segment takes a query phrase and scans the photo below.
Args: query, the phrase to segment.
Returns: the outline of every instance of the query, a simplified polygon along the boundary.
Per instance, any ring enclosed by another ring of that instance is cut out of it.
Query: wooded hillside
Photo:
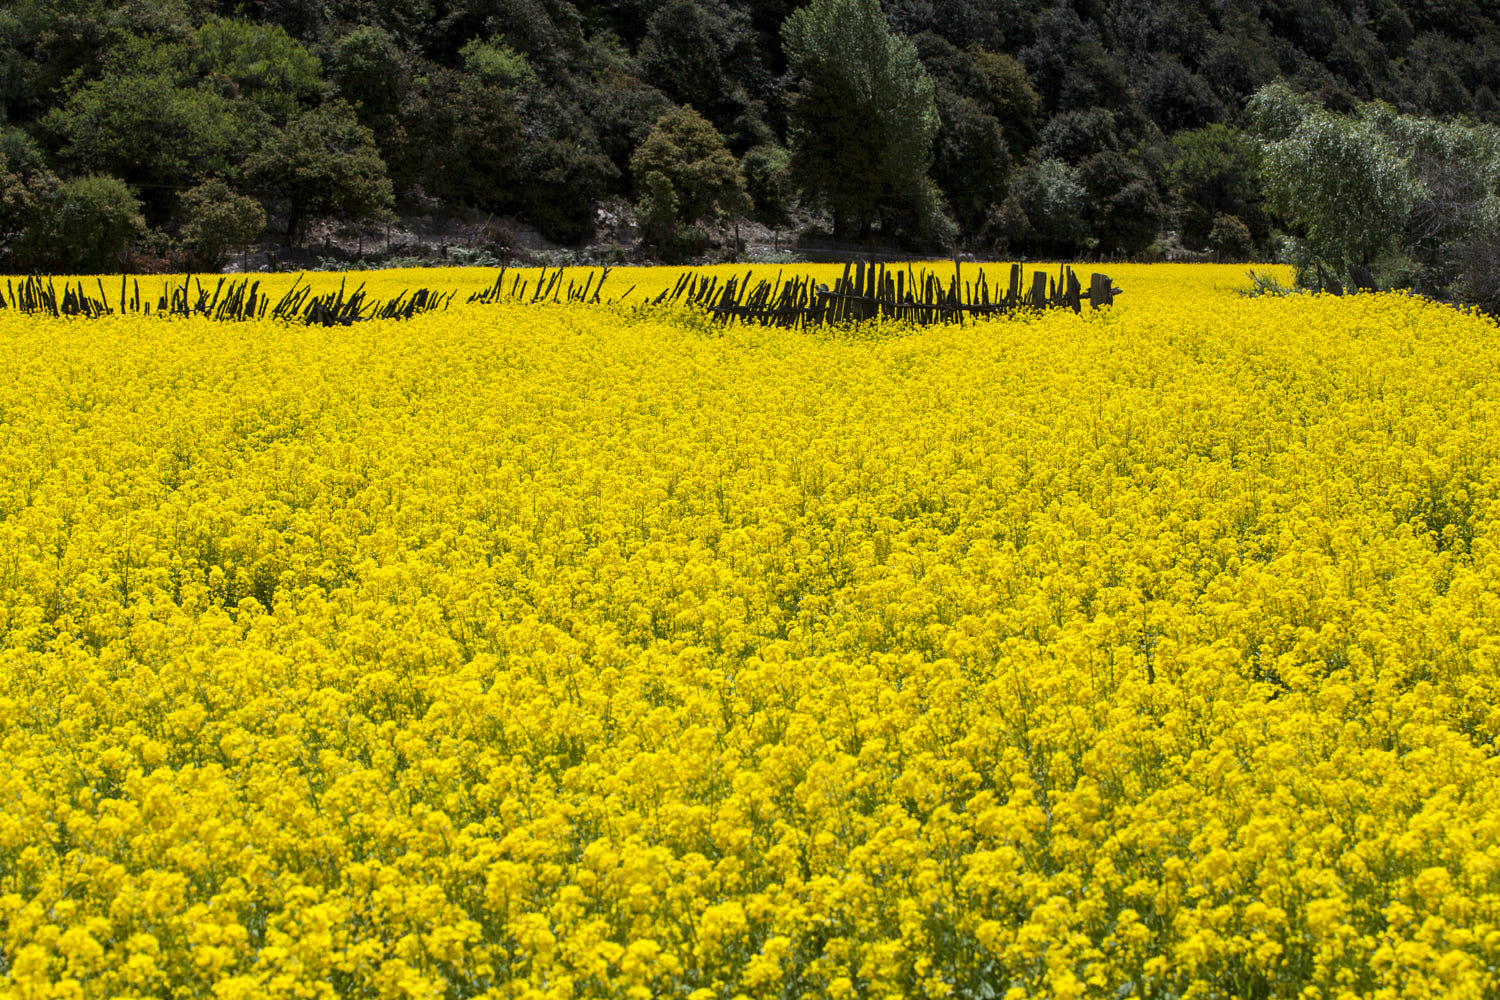
[[[1040,256],[1139,254],[1174,240],[1186,249],[1264,255],[1281,220],[1262,203],[1260,148],[1247,134],[1247,97],[1276,79],[1336,114],[1378,100],[1405,114],[1500,124],[1500,4],[1492,0],[1084,0],[818,0],[799,11],[791,0],[577,0],[274,0],[119,4],[93,0],[20,0],[0,13],[0,263],[8,269],[120,267],[127,246],[188,256],[205,265],[264,237],[296,242],[313,219],[381,220],[400,208],[472,209],[520,218],[563,245],[589,238],[599,199],[620,195],[635,205],[645,234],[664,258],[703,249],[702,221],[735,214],[786,227],[798,206],[837,237]]]

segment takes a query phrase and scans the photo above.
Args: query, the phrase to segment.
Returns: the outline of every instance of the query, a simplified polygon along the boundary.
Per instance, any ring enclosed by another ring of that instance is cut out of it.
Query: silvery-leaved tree
[[[1278,83],[1262,88],[1249,102],[1250,116],[1264,144],[1263,177],[1267,205],[1290,226],[1294,234],[1289,254],[1301,277],[1320,264],[1341,277],[1351,263],[1368,267],[1397,252],[1407,218],[1421,191],[1408,170],[1400,150],[1367,118],[1352,118],[1329,112]]]

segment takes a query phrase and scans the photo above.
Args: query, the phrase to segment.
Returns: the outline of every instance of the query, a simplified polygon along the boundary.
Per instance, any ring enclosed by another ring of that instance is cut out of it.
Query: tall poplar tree
[[[830,211],[838,237],[868,237],[876,218],[888,229],[931,230],[933,220],[941,218],[940,197],[927,175],[939,122],[932,85],[910,41],[889,31],[878,0],[814,0],[787,17],[782,28],[783,46],[797,83],[788,104],[788,132],[793,180],[806,196]]]

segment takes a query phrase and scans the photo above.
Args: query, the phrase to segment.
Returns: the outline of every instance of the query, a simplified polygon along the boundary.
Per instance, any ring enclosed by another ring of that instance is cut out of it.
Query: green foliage
[[[933,86],[909,40],[890,34],[877,0],[816,0],[789,15],[782,29],[783,45],[798,88],[789,96],[788,133],[794,179],[807,198],[828,208],[838,236],[868,236],[875,220],[909,216],[912,208],[939,211],[926,187],[932,143],[939,126]]]
[[[1292,245],[1292,262],[1304,273],[1320,261],[1340,275],[1349,263],[1368,265],[1393,250],[1420,191],[1393,144],[1370,122],[1345,118],[1320,109],[1311,109],[1296,120],[1293,115],[1271,115],[1263,172],[1267,202],[1300,236]]]
[[[647,240],[669,257],[676,256],[680,221],[678,201],[670,179],[660,171],[651,171],[637,178],[638,195],[636,205],[638,222]]]
[[[39,146],[23,129],[0,126],[0,162],[4,162],[10,169],[23,176],[45,167],[45,159]]]
[[[309,219],[382,220],[389,217],[393,202],[392,186],[369,129],[360,124],[351,106],[336,99],[300,115],[275,134],[247,164],[247,171],[257,184],[279,196],[284,217],[284,234],[287,244],[295,242]]]
[[[1025,81],[1025,73],[1014,60],[973,47],[965,50],[928,31],[913,39],[923,64],[933,79],[935,103],[939,118],[931,174],[943,192],[965,237],[972,237],[984,226],[988,209],[1004,200],[1013,159],[1035,143],[1035,117],[1041,102]]]
[[[1164,213],[1154,182],[1143,168],[1118,152],[1104,151],[1088,158],[1078,167],[1078,177],[1086,192],[1086,218],[1099,252],[1111,255],[1138,255],[1147,249],[1160,231]]]
[[[264,209],[255,199],[237,193],[223,180],[215,178],[205,182],[184,193],[182,201],[187,219],[181,230],[181,239],[200,268],[218,270],[232,251],[247,249],[257,242],[265,229],[267,221]]]
[[[0,120],[7,142],[32,135],[37,148],[4,147],[11,175],[107,173],[129,183],[152,227],[173,226],[179,193],[216,176],[244,188],[246,159],[330,95],[353,105],[404,203],[423,212],[480,209],[523,217],[550,238],[572,244],[590,234],[600,197],[639,194],[630,161],[659,117],[674,104],[690,105],[710,122],[741,162],[761,220],[785,226],[792,187],[808,210],[827,209],[836,235],[941,243],[955,218],[965,241],[1023,243],[1026,252],[1120,248],[1160,215],[1147,185],[1120,185],[1100,204],[1090,195],[1081,238],[1021,197],[1000,238],[997,217],[1019,183],[1014,164],[1060,160],[1076,168],[1105,153],[1120,153],[1154,178],[1188,247],[1206,248],[1217,216],[1237,216],[1262,250],[1273,244],[1272,221],[1297,235],[1289,246],[1310,260],[1307,225],[1265,210],[1258,144],[1233,129],[1280,144],[1317,112],[1365,120],[1374,97],[1390,105],[1375,129],[1395,151],[1417,192],[1400,231],[1376,259],[1404,258],[1417,286],[1434,293],[1468,286],[1456,248],[1476,240],[1485,219],[1474,155],[1419,133],[1415,112],[1457,128],[1500,123],[1500,17],[1492,5],[1281,0],[1254,9],[1179,0],[1055,3],[966,0],[431,0],[399,5],[394,0],[113,3],[106,0],[17,0],[0,6]],[[786,171],[769,150],[787,149]]]
[[[637,187],[637,213],[648,241],[671,256],[679,256],[687,244],[699,241],[693,231],[700,220],[743,214],[751,207],[740,167],[710,123],[691,108],[679,107],[664,114],[630,160]]]
[[[1236,216],[1223,214],[1219,214],[1214,220],[1208,236],[1208,242],[1219,261],[1243,261],[1251,259],[1256,248],[1248,226]]]
[[[337,94],[356,108],[362,122],[379,135],[381,125],[398,112],[411,84],[408,67],[393,37],[380,26],[367,25],[356,28],[341,37],[333,44],[328,74]]]
[[[1500,127],[1463,121],[1439,121],[1399,114],[1388,105],[1372,103],[1362,106],[1358,115],[1363,126],[1374,130],[1394,145],[1419,193],[1403,227],[1401,250],[1415,268],[1408,283],[1428,294],[1454,294],[1468,302],[1492,302],[1494,276],[1485,272],[1500,225]]]
[[[1122,146],[1116,128],[1115,115],[1101,107],[1086,110],[1060,112],[1049,119],[1041,131],[1037,147],[1037,155],[1044,159],[1054,159],[1077,164],[1091,156],[1106,150],[1117,150]]]
[[[478,75],[429,66],[407,95],[398,117],[384,126],[390,138],[391,175],[404,191],[419,188],[429,197],[493,211],[512,210],[519,176],[522,125],[515,92]]]
[[[639,58],[647,79],[675,101],[684,104],[707,104],[722,96],[726,88],[718,41],[715,37],[713,20],[702,4],[689,0],[668,0],[649,18],[646,34],[639,47]]]
[[[612,66],[597,75],[581,95],[580,113],[592,127],[600,149],[622,176],[629,172],[629,160],[660,117],[675,106],[666,94],[625,69]]]
[[[1110,110],[1126,107],[1131,101],[1131,88],[1119,56],[1109,51],[1096,24],[1084,21],[1072,7],[1058,6],[1047,9],[1036,18],[1033,42],[1018,54],[1047,112],[1082,110],[1094,107]]]
[[[597,201],[607,193],[620,171],[603,151],[586,114],[578,104],[564,99],[553,89],[539,89],[524,93],[518,105],[524,142],[521,148],[515,195],[526,216],[548,238],[567,245],[584,241],[594,229]]]
[[[746,191],[752,202],[752,218],[766,225],[779,228],[788,225],[795,197],[790,170],[790,155],[786,149],[778,145],[762,145],[751,148],[741,160],[741,169],[745,177]]]
[[[678,218],[686,224],[721,215],[742,213],[750,207],[745,190],[745,181],[738,164],[710,123],[692,108],[678,107],[662,116],[631,159],[632,172],[638,179],[658,173],[669,181],[676,199]]]
[[[504,88],[517,87],[535,83],[535,74],[525,56],[513,49],[497,37],[487,40],[473,39],[459,51],[466,69],[486,82]]]
[[[486,33],[503,32],[505,43],[526,57],[529,64],[545,84],[567,89],[574,86],[575,69],[585,69],[591,54],[583,30],[583,21],[575,6],[565,0],[494,0],[484,5],[483,23]]]
[[[33,259],[46,214],[59,185],[56,176],[43,169],[14,168],[4,153],[0,151],[0,263],[8,270],[30,270],[36,266]]]
[[[1260,208],[1262,156],[1261,146],[1254,138],[1235,128],[1217,123],[1204,128],[1180,132],[1171,138],[1178,157],[1166,168],[1165,182],[1178,199],[1182,226],[1181,237],[1185,245],[1198,250],[1209,245],[1209,235],[1217,217],[1223,215],[1238,217],[1247,225],[1253,241],[1262,243],[1268,234],[1268,223]]]
[[[1087,228],[1084,215],[1086,190],[1075,169],[1062,161],[1048,160],[1031,164],[1019,174],[1015,188],[1016,196],[1030,229],[1025,245],[1037,256],[1060,258],[1072,258],[1084,249],[1087,237]]]
[[[1025,245],[1032,232],[1030,221],[1018,198],[1012,194],[997,206],[991,206],[987,212],[985,225],[980,235],[981,241],[999,254],[1007,254]]]
[[[1305,95],[1294,91],[1284,83],[1279,81],[1260,88],[1247,101],[1246,114],[1253,132],[1263,141],[1276,142],[1288,139],[1311,117],[1319,111],[1316,102]]]
[[[983,226],[988,208],[1004,200],[1012,167],[1008,146],[998,120],[984,111],[978,102],[940,86],[935,93],[940,122],[931,177],[945,193],[959,227],[966,234],[973,234]]]
[[[779,85],[764,66],[765,44],[754,35],[745,5],[722,0],[667,0],[650,15],[636,55],[644,79],[665,93],[672,102],[693,106],[718,128],[734,151],[743,152],[751,146],[776,141],[776,135],[767,122],[769,103],[779,103]]]
[[[87,175],[64,181],[33,205],[34,223],[27,233],[25,254],[32,266],[64,273],[93,273],[118,271],[127,249],[147,231],[140,203],[123,181],[109,176]]]
[[[78,88],[65,102],[51,111],[40,123],[41,132],[50,139],[64,165],[78,172],[108,174],[145,189],[148,209],[160,217],[171,204],[171,186],[187,186],[208,173],[230,174],[265,132],[265,117],[255,106],[225,96],[211,86],[194,84],[190,71],[179,63],[183,51],[157,45],[142,50],[145,57],[134,66],[118,65]]]
[[[1226,110],[1211,84],[1199,74],[1187,69],[1174,54],[1164,53],[1157,55],[1142,71],[1135,84],[1141,104],[1151,118],[1163,131],[1172,132],[1198,127],[1221,120]]]
[[[1038,119],[1042,111],[1042,98],[1031,86],[1024,68],[1017,60],[1005,54],[970,48],[978,74],[975,88],[967,93],[1000,123],[1013,157],[1020,157],[1034,145]]]
[[[320,60],[278,25],[259,24],[237,18],[209,17],[197,31],[197,69],[202,76],[221,87],[226,83],[261,109],[276,124],[284,123],[301,109],[317,102],[326,90]]]

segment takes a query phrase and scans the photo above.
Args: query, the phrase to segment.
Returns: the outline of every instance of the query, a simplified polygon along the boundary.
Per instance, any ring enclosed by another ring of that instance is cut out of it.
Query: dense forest
[[[943,247],[1041,257],[1142,255],[1170,248],[1248,258],[1284,252],[1283,233],[1308,241],[1318,223],[1296,220],[1297,199],[1267,186],[1266,148],[1278,139],[1269,104],[1366,128],[1374,107],[1388,121],[1455,122],[1482,140],[1500,120],[1500,2],[1483,0],[819,0],[662,0],[290,0],[129,2],[18,0],[0,12],[0,267],[99,270],[162,257],[209,267],[231,250],[267,240],[296,243],[316,219],[380,222],[399,212],[479,213],[517,219],[564,246],[589,240],[602,201],[628,201],[655,256],[670,260],[707,249],[703,223],[728,216],[908,249]],[[1403,164],[1414,154],[1391,126],[1382,129]],[[1431,186],[1417,177],[1405,207],[1409,216]],[[1500,180],[1483,176],[1475,204],[1494,199]]]

